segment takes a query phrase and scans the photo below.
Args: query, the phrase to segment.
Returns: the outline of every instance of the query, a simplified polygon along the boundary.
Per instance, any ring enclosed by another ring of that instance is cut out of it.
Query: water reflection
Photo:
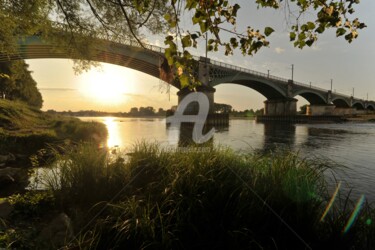
[[[120,135],[120,130],[118,125],[118,121],[113,117],[105,117],[103,121],[104,124],[106,125],[108,132],[107,147],[111,148],[114,147],[122,147],[123,145],[122,139],[123,139]]]
[[[296,135],[296,128],[295,124],[287,123],[276,123],[269,122],[263,123],[264,133],[264,141],[263,148],[260,150],[266,153],[272,151],[278,150],[281,148],[286,149],[284,148],[292,149],[295,147]]]
[[[193,137],[194,124],[185,124],[183,123],[179,129],[179,136],[178,147],[213,147],[214,143],[214,137],[213,137],[206,142],[201,144],[198,144],[194,142]],[[203,129],[202,134],[203,136],[207,134],[212,128],[215,128],[212,126],[205,126]]]
[[[375,187],[375,137],[375,124],[353,124],[349,123],[341,124],[304,124],[270,123],[262,124],[249,120],[231,120],[229,128],[223,129],[216,128],[214,138],[210,141],[211,145],[221,144],[233,148],[234,150],[267,152],[281,148],[291,149],[299,152],[302,157],[312,157],[316,156],[320,159],[325,158],[348,167],[340,180],[345,180],[351,183],[358,195],[364,194],[371,200],[375,201],[375,196],[372,191]],[[125,150],[131,149],[133,144],[140,140],[155,141],[162,145],[171,147],[185,146],[190,143],[186,139],[191,138],[186,131],[175,128],[166,128],[165,119],[159,118],[148,119],[140,118],[126,118],[99,117],[95,118],[84,118],[84,120],[93,120],[105,123],[109,131],[108,146],[112,147],[117,145]]]

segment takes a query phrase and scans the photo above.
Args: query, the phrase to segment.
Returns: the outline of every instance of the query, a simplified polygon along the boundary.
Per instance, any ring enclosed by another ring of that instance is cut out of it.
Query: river
[[[364,195],[370,201],[375,201],[375,123],[352,123],[330,124],[294,124],[272,123],[267,124],[257,123],[253,120],[233,119],[227,129],[219,129],[215,132],[213,140],[214,144],[225,145],[239,151],[253,151],[268,152],[280,149],[290,149],[299,153],[301,157],[316,158],[332,161],[341,166],[335,173],[336,179],[345,181],[346,185],[341,185],[347,189],[353,188],[352,193],[354,198]],[[107,143],[109,147],[119,147],[126,151],[136,142],[142,140],[157,142],[166,146],[177,146],[179,139],[179,131],[174,128],[167,128],[163,118],[127,118],[105,117],[82,117],[81,120],[92,120],[103,122],[107,127],[109,134]]]

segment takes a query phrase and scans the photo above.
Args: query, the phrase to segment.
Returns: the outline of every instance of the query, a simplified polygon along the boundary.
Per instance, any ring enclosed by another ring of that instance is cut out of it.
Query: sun
[[[133,86],[134,78],[132,72],[123,68],[123,69],[116,67],[107,66],[103,66],[102,69],[94,69],[87,73],[83,79],[80,90],[85,96],[89,98],[93,101],[102,103],[103,104],[119,104],[127,101],[127,94],[133,91]]]

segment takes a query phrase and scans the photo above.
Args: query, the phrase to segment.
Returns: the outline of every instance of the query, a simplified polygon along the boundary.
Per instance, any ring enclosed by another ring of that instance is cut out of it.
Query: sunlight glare
[[[106,125],[108,132],[107,146],[110,148],[122,146],[122,141],[119,132],[118,122],[116,121],[114,117],[106,117],[103,122]]]
[[[116,66],[103,65],[101,69],[94,69],[86,74],[80,90],[83,94],[92,99],[103,104],[118,104],[125,103],[128,99],[127,94],[133,92],[133,88],[134,78],[133,72],[129,70]]]

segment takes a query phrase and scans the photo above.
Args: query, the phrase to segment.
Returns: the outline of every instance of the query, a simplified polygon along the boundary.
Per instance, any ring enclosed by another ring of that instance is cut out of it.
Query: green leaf
[[[165,49],[165,56],[167,60],[169,65],[173,65],[174,61],[174,59],[175,51],[169,48]]]
[[[311,30],[315,29],[316,26],[315,25],[313,22],[308,22],[307,25],[308,29]]]
[[[303,32],[298,35],[298,40],[302,40],[306,39],[306,34]]]
[[[320,34],[324,32],[325,31],[325,27],[322,25],[321,25],[315,30],[317,33],[321,33]]]
[[[183,57],[189,60],[192,59],[192,55],[186,50],[184,50],[183,53]]]
[[[189,86],[190,84],[189,77],[187,75],[183,74],[179,77],[181,88],[185,88]]]
[[[199,37],[198,34],[191,34],[191,39],[195,40]]]
[[[264,31],[264,34],[267,36],[271,35],[274,31],[274,29],[270,27],[266,27]]]
[[[336,36],[338,37],[344,35],[346,32],[347,31],[343,28],[338,28],[336,31]]]
[[[232,37],[230,40],[230,42],[232,46],[234,49],[238,47],[238,43],[236,38]]]
[[[164,15],[164,19],[167,21],[169,21],[171,18],[170,14],[168,13]]]
[[[181,39],[182,46],[185,48],[186,47],[191,47],[192,45],[191,39],[190,35],[187,35],[185,36]]]
[[[307,44],[310,48],[314,42],[314,39],[310,39],[306,41],[306,46]]]
[[[305,32],[306,31],[308,31],[308,26],[305,24],[304,23],[301,27],[301,30]]]
[[[294,41],[296,38],[296,33],[294,32],[290,32],[289,37],[290,35],[290,41]]]
[[[204,33],[208,30],[208,26],[207,22],[199,22],[201,32]]]

